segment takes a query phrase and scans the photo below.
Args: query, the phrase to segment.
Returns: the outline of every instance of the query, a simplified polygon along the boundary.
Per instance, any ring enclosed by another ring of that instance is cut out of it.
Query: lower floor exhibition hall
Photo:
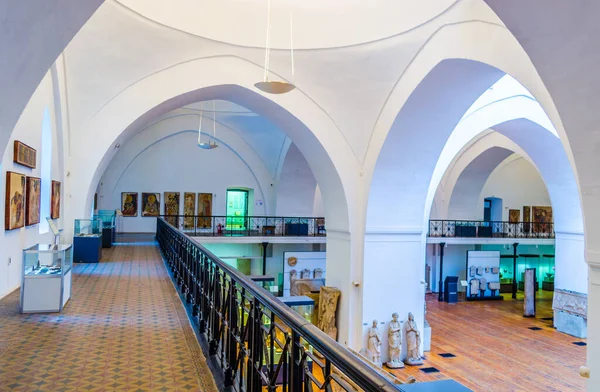
[[[588,1],[483,0],[377,1],[224,0],[209,2],[182,0],[11,1],[0,7],[0,268],[0,391],[405,391],[596,391],[600,380],[600,168],[598,51],[600,3]]]

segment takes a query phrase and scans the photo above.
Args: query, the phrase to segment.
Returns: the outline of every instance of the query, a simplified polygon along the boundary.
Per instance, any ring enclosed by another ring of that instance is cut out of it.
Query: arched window
[[[46,108],[43,116],[41,138],[41,193],[40,216],[39,233],[42,234],[49,232],[49,227],[46,218],[50,216],[51,196],[51,189],[52,157],[52,131],[50,115],[48,108]]]

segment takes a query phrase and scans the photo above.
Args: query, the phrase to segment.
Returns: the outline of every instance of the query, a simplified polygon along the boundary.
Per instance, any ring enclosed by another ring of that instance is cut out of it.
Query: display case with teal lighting
[[[102,237],[102,248],[110,248],[115,239],[116,225],[116,210],[99,210],[97,214],[93,218],[101,221]]]
[[[99,262],[102,256],[102,221],[99,219],[76,219],[74,222],[73,257],[73,262]]]

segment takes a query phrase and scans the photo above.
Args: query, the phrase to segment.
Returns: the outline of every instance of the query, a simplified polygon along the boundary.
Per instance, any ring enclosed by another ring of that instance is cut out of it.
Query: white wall
[[[31,98],[27,106],[18,121],[4,153],[0,170],[2,176],[0,183],[0,298],[20,286],[22,270],[22,250],[37,243],[51,243],[54,239],[51,233],[39,234],[39,224],[9,231],[4,231],[5,211],[6,171],[12,171],[35,177],[41,177],[42,135],[42,125],[45,109],[49,112],[53,136],[52,141],[52,165],[51,176],[53,180],[60,181],[64,184],[59,154],[62,150],[57,132],[54,100],[53,81],[49,71]],[[36,168],[32,169],[13,163],[13,148],[14,140],[18,140],[32,147],[37,150],[37,159]],[[64,203],[61,203],[61,218],[56,221],[58,227],[62,227],[62,220]],[[45,221],[46,216],[40,216],[40,221]],[[62,242],[71,242],[68,238]]]
[[[183,192],[213,193],[213,215],[226,215],[226,188],[239,187],[254,189],[256,199],[265,199],[257,195],[260,186],[270,186],[270,184],[259,184],[249,167],[232,151],[224,144],[213,150],[204,150],[197,147],[197,132],[181,132],[156,142],[148,146],[136,146],[135,143],[147,143],[143,138],[132,139],[133,146],[126,145],[118,154],[128,154],[142,150],[136,155],[118,156],[119,160],[126,159],[129,163],[122,172],[120,166],[110,164],[100,182],[98,204],[100,209],[120,209],[121,192],[139,192],[138,217],[122,217],[119,230],[123,232],[155,232],[156,218],[141,217],[141,192],[154,192],[161,193],[161,213],[164,213],[164,192],[180,192],[180,213],[183,214]],[[265,215],[265,204],[253,207],[255,215]]]
[[[535,167],[523,157],[513,154],[501,163],[490,174],[484,186],[480,188],[474,184],[473,192],[480,192],[477,204],[469,206],[452,201],[449,206],[448,215],[449,219],[470,219],[483,220],[483,202],[486,197],[494,197],[502,199],[502,221],[508,221],[509,209],[521,209],[521,220],[523,219],[522,212],[522,206],[547,206],[551,205],[549,194],[541,176]]]
[[[305,158],[295,145],[291,144],[286,155],[277,188],[277,216],[304,217],[308,217],[313,216],[315,203],[317,182]]]
[[[475,209],[480,212],[480,216],[483,217],[483,199],[486,197],[494,197],[501,198],[503,207],[502,218],[503,221],[508,221],[509,209],[517,209],[521,210],[521,221],[523,218],[522,206],[550,206],[551,202],[547,189],[539,173],[532,164],[523,158],[513,155],[500,165],[497,169],[493,171],[485,184],[481,193],[479,202]]]

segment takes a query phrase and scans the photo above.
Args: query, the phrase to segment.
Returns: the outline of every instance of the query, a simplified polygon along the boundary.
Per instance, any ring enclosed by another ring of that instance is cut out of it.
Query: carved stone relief
[[[571,291],[559,289],[555,289],[554,293],[553,308],[554,311],[561,311],[580,316],[587,320],[587,296],[588,295]]]
[[[319,308],[318,327],[335,340],[337,340],[337,325],[336,314],[339,297],[341,293],[339,289],[327,286],[322,286],[320,289]]]

